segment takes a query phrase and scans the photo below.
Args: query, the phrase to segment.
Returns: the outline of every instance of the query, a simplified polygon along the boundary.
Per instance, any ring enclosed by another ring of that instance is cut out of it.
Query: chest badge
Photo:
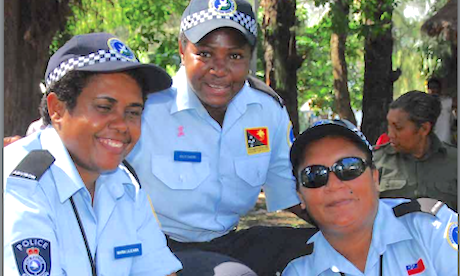
[[[418,274],[424,271],[425,269],[425,267],[422,259],[420,259],[416,262],[418,263],[407,265],[406,268],[408,275],[413,275]]]
[[[266,127],[259,127],[255,128],[247,128],[245,129],[245,133],[247,153],[250,155],[268,152],[270,151],[269,139],[269,135],[268,128]]]

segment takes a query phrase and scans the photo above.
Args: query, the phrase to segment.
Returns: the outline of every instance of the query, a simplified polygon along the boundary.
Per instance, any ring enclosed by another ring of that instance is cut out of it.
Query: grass
[[[238,226],[238,230],[248,228],[252,226],[258,225],[267,226],[279,226],[302,227],[311,227],[308,223],[289,212],[284,211],[272,212],[270,213],[266,211],[265,198],[264,194],[262,192],[258,198],[255,208],[246,215],[241,218]]]

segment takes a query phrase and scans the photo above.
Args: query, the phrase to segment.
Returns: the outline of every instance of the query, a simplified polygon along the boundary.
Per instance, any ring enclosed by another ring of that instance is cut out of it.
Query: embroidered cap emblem
[[[136,58],[133,52],[130,48],[117,38],[112,38],[107,41],[107,43],[109,48],[115,51],[124,57],[131,61],[135,61],[137,59]]]
[[[209,5],[210,9],[212,9],[216,12],[222,14],[232,14],[236,11],[237,7],[236,3],[232,0],[210,0]]]

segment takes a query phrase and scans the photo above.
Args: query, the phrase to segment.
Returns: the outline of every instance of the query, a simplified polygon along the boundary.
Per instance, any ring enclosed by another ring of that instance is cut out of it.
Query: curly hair
[[[83,90],[90,82],[93,77],[105,73],[78,71],[70,71],[57,82],[47,89],[41,100],[39,111],[45,125],[51,124],[51,120],[48,109],[47,102],[47,97],[51,91],[56,94],[59,100],[65,103],[67,110],[72,111],[75,107],[79,96]],[[137,82],[143,93],[143,99],[145,102],[146,92],[144,88],[144,82],[142,76],[135,70],[131,70],[122,72],[132,77]]]

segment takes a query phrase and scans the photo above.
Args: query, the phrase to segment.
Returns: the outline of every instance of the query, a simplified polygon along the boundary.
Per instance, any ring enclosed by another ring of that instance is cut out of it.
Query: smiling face
[[[244,85],[249,71],[249,67],[251,56],[251,50],[249,45],[242,34],[235,29],[229,28],[220,28],[208,34],[196,44],[189,42],[184,45],[179,42],[179,49],[183,63],[185,67],[188,81],[194,91],[205,107],[218,108],[225,110],[228,104]]]
[[[365,227],[372,227],[378,206],[378,172],[367,167],[363,174],[355,179],[348,181],[342,181],[333,173],[329,173],[329,179],[326,185],[318,188],[306,188],[300,185],[299,190],[301,199],[308,211],[320,228],[323,233],[328,234],[340,234]],[[299,172],[307,166],[316,165],[322,165],[329,167],[339,160],[345,157],[360,157],[366,160],[366,154],[356,147],[356,145],[348,140],[341,137],[326,137],[311,143],[304,154],[305,159],[299,166]]]
[[[143,106],[143,100],[141,88],[131,76],[123,73],[114,73],[112,74],[98,74],[91,78],[78,97],[76,105],[72,110],[68,110],[64,103],[58,100],[56,94],[52,93],[48,96],[48,103],[52,123],[62,140],[85,183],[87,179],[95,179],[103,172],[114,170],[131,150],[140,137],[141,129],[141,117]]]

